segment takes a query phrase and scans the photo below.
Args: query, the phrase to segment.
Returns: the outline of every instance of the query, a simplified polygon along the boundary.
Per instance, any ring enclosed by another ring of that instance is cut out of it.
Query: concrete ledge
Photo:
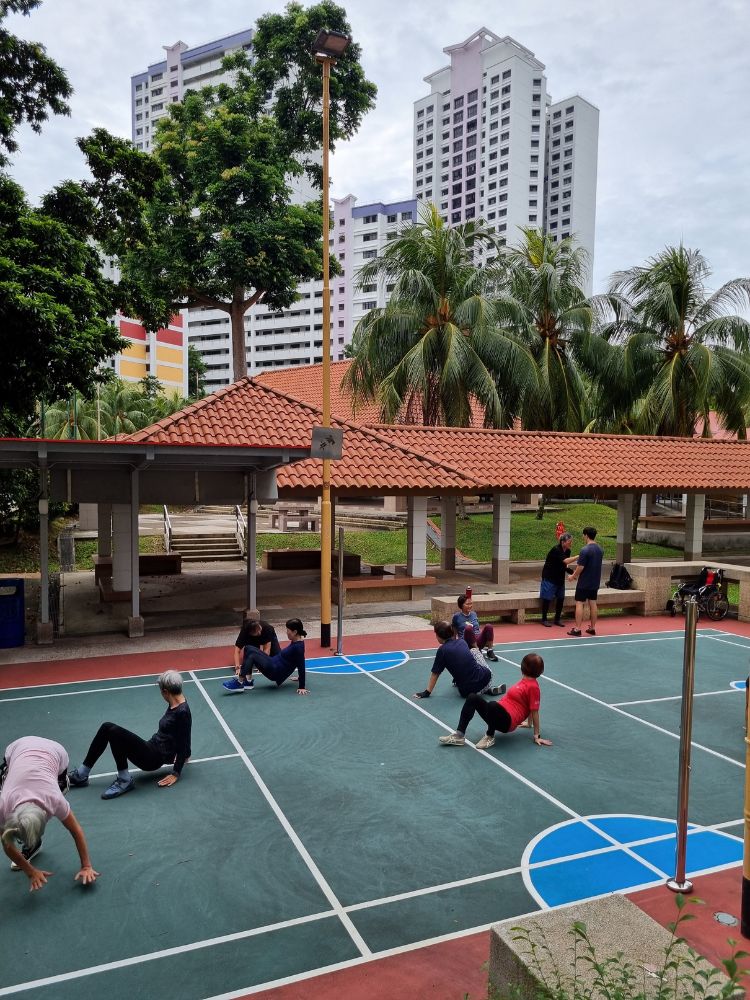
[[[390,576],[369,576],[365,575],[351,578],[344,578],[343,582],[344,600],[345,604],[379,602],[409,601],[422,598],[426,586],[436,584],[436,578],[430,576],[416,577],[397,574]],[[336,604],[339,599],[339,584],[334,578],[332,598]]]
[[[321,563],[321,549],[267,549],[262,554],[262,567],[269,570],[288,571],[319,570]],[[361,573],[361,555],[344,551],[344,574],[355,576]],[[338,551],[334,550],[332,554],[332,571],[337,573],[338,565]]]
[[[546,980],[550,985],[555,984],[559,973],[571,997],[575,995],[573,988],[574,970],[572,924],[576,921],[584,923],[598,960],[602,961],[622,955],[623,960],[634,968],[640,984],[645,983],[647,993],[656,992],[657,981],[652,974],[663,967],[665,950],[671,938],[671,934],[624,896],[612,896],[517,920],[508,920],[491,928],[489,978],[501,998],[512,995],[520,1000],[538,1000]],[[716,977],[714,981],[724,985],[728,979],[725,975],[686,946],[679,946],[674,954],[688,957],[696,969]],[[577,995],[588,995],[585,988],[593,986],[594,974],[589,963],[580,960],[582,948],[578,948],[577,978],[582,985]],[[539,947],[533,956],[527,942],[519,939],[518,927],[524,928]],[[693,996],[686,991],[677,996]]]
[[[505,617],[518,624],[524,623],[526,610],[541,611],[541,603],[538,590],[532,591],[503,592],[488,594],[473,594],[474,609],[480,617],[501,619]],[[613,588],[602,587],[599,591],[597,600],[598,608],[619,607],[632,607],[642,614],[645,608],[646,594],[644,590],[617,590]],[[450,620],[458,609],[455,598],[435,597],[431,599],[431,611],[433,620]],[[572,589],[566,593],[564,607],[567,611],[575,608],[574,592]]]

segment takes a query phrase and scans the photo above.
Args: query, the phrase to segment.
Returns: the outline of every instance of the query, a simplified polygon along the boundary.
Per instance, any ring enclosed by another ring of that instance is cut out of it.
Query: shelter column
[[[259,614],[257,607],[257,576],[256,553],[258,502],[256,492],[256,477],[254,473],[246,477],[246,488],[247,500],[246,511],[247,529],[246,600],[245,619],[259,619]]]
[[[38,504],[40,525],[39,530],[40,572],[40,617],[37,623],[37,645],[49,645],[53,643],[54,633],[49,611],[49,511],[48,488],[48,476],[46,464],[41,464],[40,469],[40,498]]]
[[[112,509],[112,590],[119,593],[131,591],[130,536],[130,506],[125,504],[113,504]]]
[[[407,513],[407,575],[417,577],[425,577],[427,570],[427,551],[426,547],[427,535],[427,497],[411,496],[408,498]]]
[[[492,555],[491,581],[496,584],[508,585],[509,581],[510,561],[511,496],[510,494],[496,494],[493,497]]]
[[[112,504],[97,504],[97,552],[100,557],[110,557],[112,554]]]
[[[688,494],[685,515],[684,561],[700,560],[702,556],[703,524],[705,509],[705,494]]]
[[[440,565],[442,570],[455,570],[456,566],[456,514],[457,506],[455,497],[441,498],[441,506]]]
[[[618,563],[630,562],[632,557],[632,527],[634,504],[634,494],[623,494],[618,496],[617,507],[617,526],[616,559]]]
[[[130,566],[131,588],[131,615],[128,621],[128,634],[130,638],[144,636],[144,621],[140,613],[140,601],[139,582],[140,574],[139,551],[139,472],[134,468],[131,472],[131,500],[129,511]]]

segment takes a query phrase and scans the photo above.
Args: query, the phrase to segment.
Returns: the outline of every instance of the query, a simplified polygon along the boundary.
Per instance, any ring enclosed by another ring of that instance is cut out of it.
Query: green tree
[[[89,191],[108,221],[99,234],[105,248],[118,257],[122,273],[122,292],[131,310],[153,329],[165,324],[176,308],[195,306],[220,310],[230,315],[234,378],[247,376],[244,317],[249,308],[260,301],[272,312],[289,307],[297,298],[297,284],[321,276],[321,201],[304,206],[291,204],[291,184],[310,167],[309,158],[320,117],[316,104],[320,91],[311,50],[313,29],[321,20],[333,19],[327,27],[349,31],[343,10],[326,1],[305,11],[292,3],[283,15],[261,20],[251,62],[243,52],[226,58],[225,67],[233,71],[235,82],[188,93],[157,125],[152,157],[141,156],[101,130],[80,143],[95,176]],[[374,89],[361,72],[357,47],[353,46],[332,72],[331,139],[351,135],[372,101]],[[145,162],[153,163],[160,173],[151,193]],[[278,59],[277,46],[287,55]]]
[[[46,53],[44,45],[23,40],[12,34],[3,23],[10,14],[28,15],[41,4],[41,0],[0,0],[0,167],[8,163],[8,154],[16,151],[18,147],[15,137],[16,129],[26,123],[37,133],[41,131],[41,126],[51,112],[55,114],[69,114],[68,99],[73,92],[65,73]]]
[[[207,370],[206,365],[202,357],[194,345],[188,344],[188,399],[195,400],[205,397],[205,377]]]
[[[344,379],[356,403],[377,401],[383,422],[392,422],[403,413],[410,422],[464,426],[471,424],[472,397],[483,410],[485,426],[510,426],[516,414],[515,400],[534,380],[532,357],[514,335],[501,332],[495,303],[496,275],[492,268],[476,267],[472,255],[495,244],[489,232],[470,222],[453,228],[445,224],[434,205],[422,206],[417,223],[403,228],[396,239],[389,242],[380,257],[366,264],[358,273],[358,287],[382,283],[394,284],[387,306],[370,310],[358,323],[352,342],[352,362]]]
[[[592,329],[592,308],[583,290],[587,256],[571,236],[556,243],[552,235],[535,228],[521,228],[521,240],[500,255],[496,264],[503,293],[496,301],[501,324],[528,348],[536,367],[536,378],[528,380],[520,404],[519,414],[524,428],[533,430],[582,431],[587,423],[587,398],[590,391],[577,366],[574,351],[575,344]]]
[[[116,286],[102,275],[100,258],[90,239],[90,218],[94,208],[81,187],[68,181],[43,198],[38,208],[28,206],[21,187],[0,174],[0,335],[5,377],[0,407],[9,412],[26,414],[31,400],[67,398],[73,390],[89,396],[95,383],[105,377],[97,367],[125,345],[110,319],[116,311]]]
[[[692,436],[699,427],[705,435],[710,435],[709,414],[715,412],[724,428],[746,438],[747,411],[750,400],[750,321],[739,313],[750,307],[750,278],[736,278],[710,294],[706,287],[712,271],[701,252],[680,246],[669,246],[644,264],[613,275],[608,294],[596,300],[600,322],[600,336],[590,336],[584,360],[598,385],[598,430],[625,427],[636,433]]]

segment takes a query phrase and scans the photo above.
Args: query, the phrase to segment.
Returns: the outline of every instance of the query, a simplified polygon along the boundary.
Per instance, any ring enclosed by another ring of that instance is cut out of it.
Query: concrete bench
[[[293,527],[297,530],[320,531],[321,514],[308,507],[278,507],[270,512],[270,525],[272,529],[277,529],[283,532],[289,531]]]
[[[321,551],[317,549],[274,549],[264,551],[262,555],[262,565],[263,569],[289,571],[293,570],[302,571],[313,571],[320,568],[321,558]],[[344,575],[358,576],[361,569],[361,555],[354,553],[344,552]],[[337,572],[338,564],[338,552],[334,551],[332,557],[332,572]]]
[[[171,552],[167,553],[158,553],[140,554],[139,559],[139,576],[173,575],[181,574],[182,555],[178,552]],[[93,555],[95,584],[99,584],[103,579],[112,577],[112,556]]]
[[[487,594],[473,594],[473,603],[474,609],[480,618],[495,620],[507,619],[514,623],[524,624],[526,611],[541,611],[541,603],[538,590],[533,591],[503,592]],[[644,591],[634,590],[618,590],[602,586],[599,591],[597,603],[599,608],[635,608],[637,613],[644,614],[646,596]],[[458,610],[455,598],[433,597],[431,601],[432,621],[445,620],[449,621]],[[564,609],[571,610],[575,608],[574,590],[566,591]]]
[[[363,603],[409,601],[422,598],[426,587],[437,583],[436,578],[430,576],[418,577],[396,574],[383,576],[365,575],[351,577],[345,576],[343,582],[343,596],[345,604]],[[334,578],[332,597],[333,601],[338,604],[339,598],[339,583]]]

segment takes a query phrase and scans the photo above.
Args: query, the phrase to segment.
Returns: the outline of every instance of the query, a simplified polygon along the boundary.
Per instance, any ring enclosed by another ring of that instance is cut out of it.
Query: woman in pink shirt
[[[478,694],[469,694],[462,709],[457,730],[451,734],[439,737],[439,742],[444,745],[465,746],[465,735],[468,725],[476,712],[487,724],[486,734],[475,744],[478,749],[487,749],[495,745],[495,732],[510,733],[520,726],[529,726],[530,719],[535,744],[541,746],[551,746],[552,742],[540,736],[539,710],[540,706],[540,691],[537,679],[544,672],[544,662],[541,656],[532,653],[525,656],[521,663],[522,679],[512,686],[505,696],[498,701],[487,701]]]

